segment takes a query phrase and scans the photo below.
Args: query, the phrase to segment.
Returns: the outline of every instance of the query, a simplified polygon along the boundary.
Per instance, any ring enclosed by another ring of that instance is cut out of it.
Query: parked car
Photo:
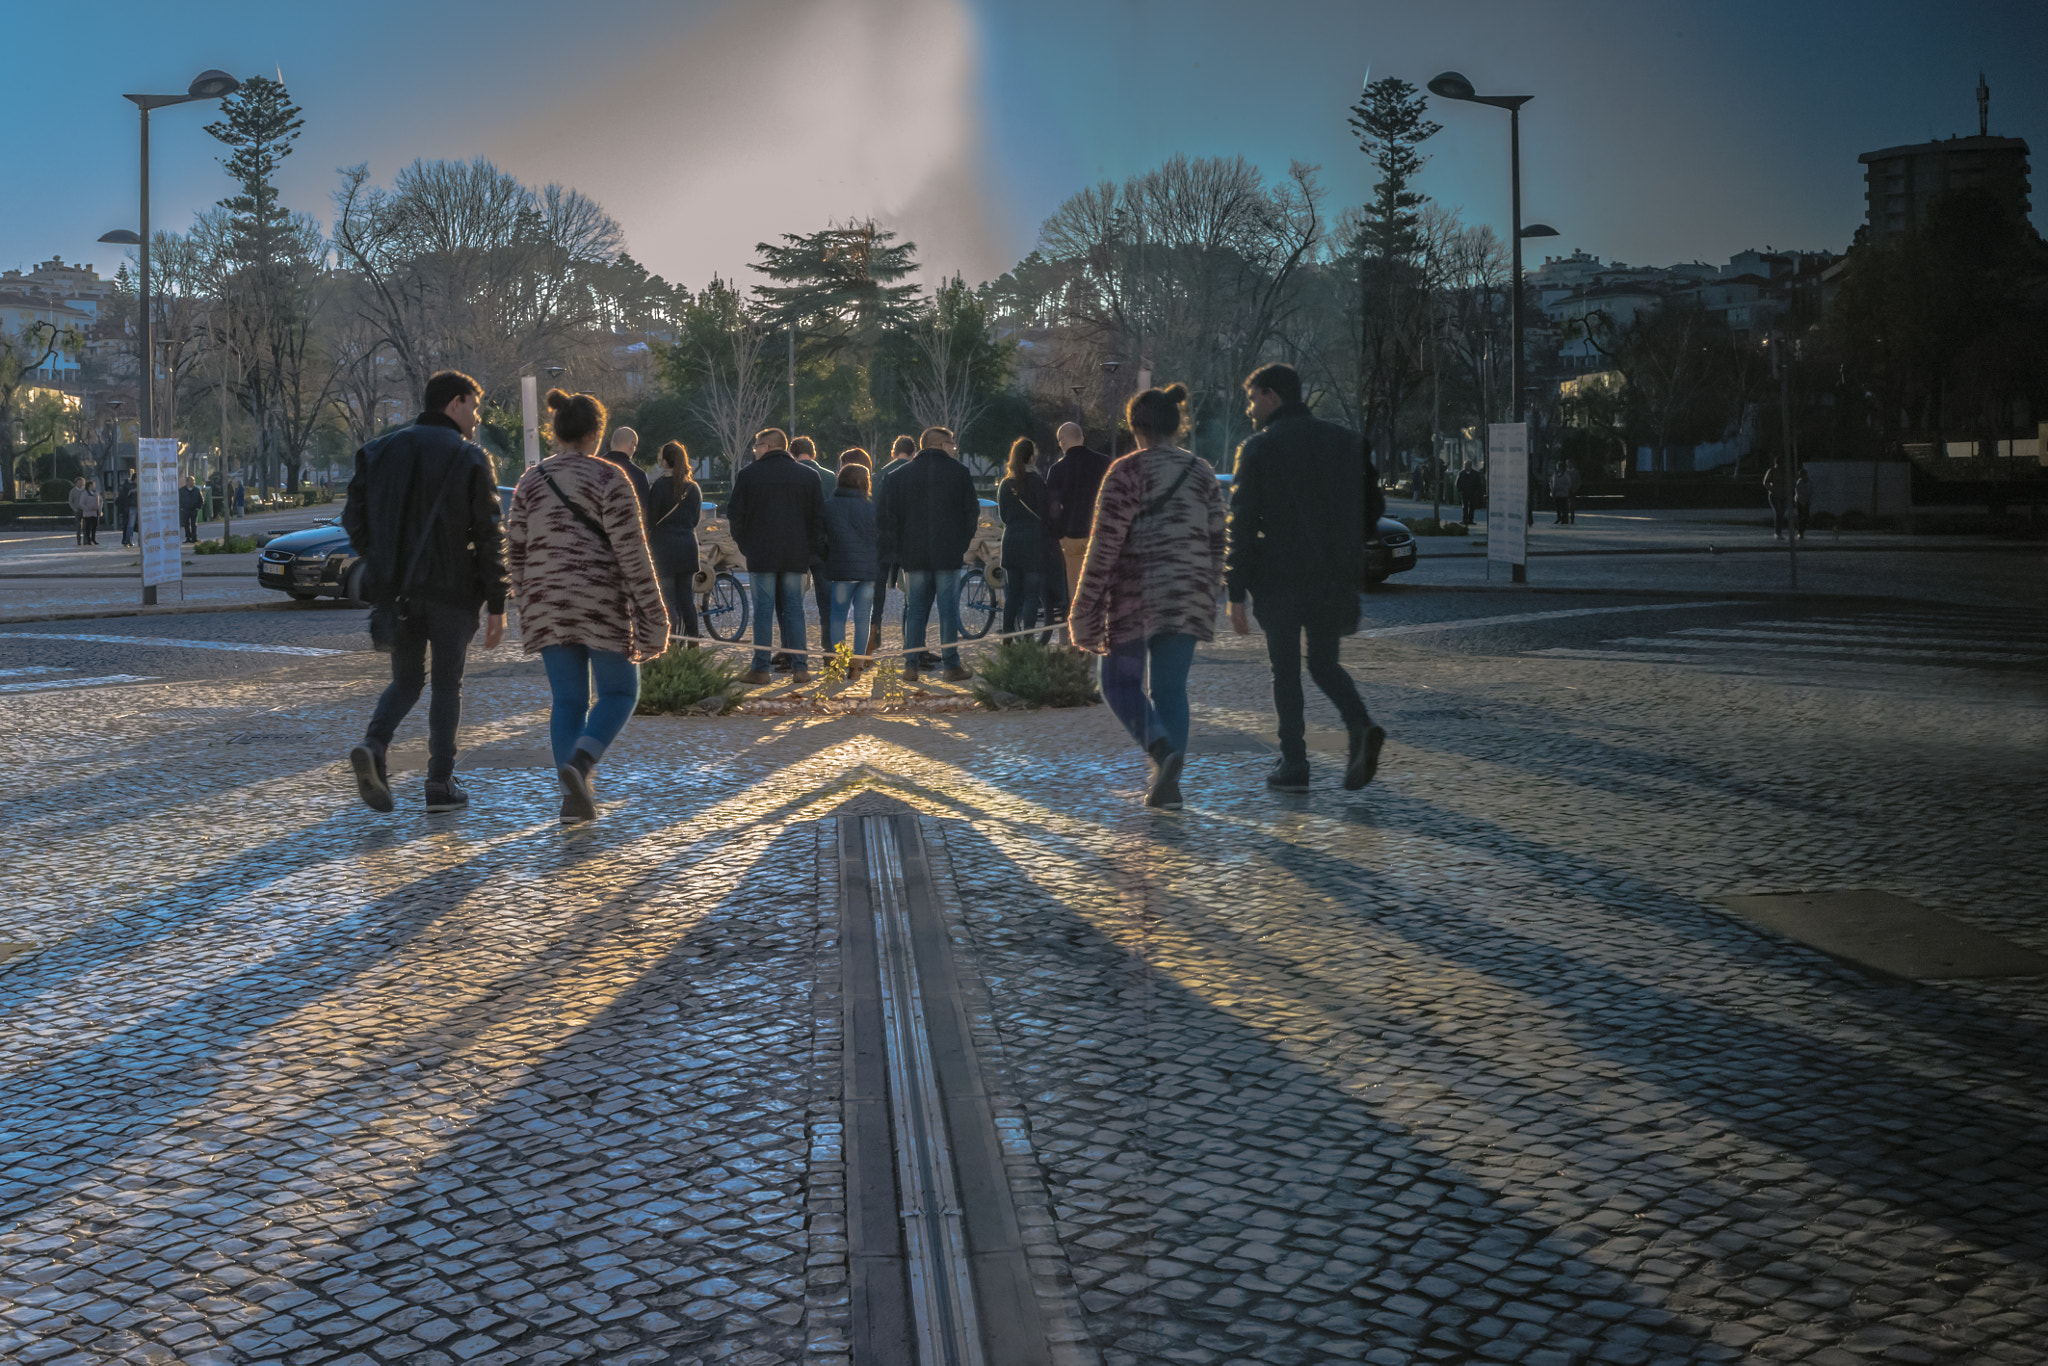
[[[1377,522],[1377,535],[1366,542],[1365,577],[1370,584],[1383,583],[1390,575],[1414,569],[1417,562],[1417,548],[1414,536],[1407,526],[1391,516],[1382,515]],[[1227,496],[1231,482],[1231,474],[1219,473],[1217,477]]]

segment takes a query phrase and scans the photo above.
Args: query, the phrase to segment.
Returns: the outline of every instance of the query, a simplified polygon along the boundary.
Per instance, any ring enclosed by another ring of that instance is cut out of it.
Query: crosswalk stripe
[[[238,652],[268,653],[307,657],[326,657],[352,653],[344,650],[311,647],[194,640],[171,638],[25,632],[0,632],[0,642],[11,639],[30,639],[72,641],[157,647],[167,647]]]
[[[1625,637],[1601,641],[1605,645],[1629,645],[1655,648],[1801,654],[1836,656],[1962,659],[2006,663],[2048,659],[2048,655],[2018,656],[2008,653],[1898,647],[1715,640],[1697,640],[1666,637]]]
[[[1671,633],[1676,636],[1738,640],[1785,641],[1811,641],[1848,646],[1860,644],[1891,645],[1933,648],[1964,648],[2022,659],[2048,658],[2041,650],[2009,649],[2006,642],[1959,639],[1944,641],[1924,635],[1821,633],[1774,629],[1701,627],[1685,629]]]
[[[1639,613],[1688,610],[1705,610],[1738,605],[1731,601],[1717,601],[1570,609],[1460,619],[1363,629],[1356,633],[1357,638],[1376,638],[1525,623],[1628,612]]]
[[[71,671],[53,666],[21,666],[23,667],[0,668],[0,676],[10,677]]]
[[[78,688],[94,686],[152,681],[154,676],[139,676],[122,674],[96,677],[50,679],[0,684],[0,692],[19,692]]]
[[[1548,647],[1526,652],[1535,656],[1626,662],[1648,662],[1696,665],[1706,661],[1698,654],[1668,653],[1645,650],[1608,650],[1580,647]]]

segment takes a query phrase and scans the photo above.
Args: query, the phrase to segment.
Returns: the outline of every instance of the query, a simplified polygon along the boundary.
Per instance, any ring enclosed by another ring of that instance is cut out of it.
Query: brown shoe
[[[944,681],[951,683],[964,682],[974,677],[973,671],[963,666],[957,666],[944,670],[941,676]]]
[[[797,669],[790,674],[790,681],[797,685],[809,685],[812,681],[812,676],[807,670]]]
[[[907,685],[914,685],[921,683],[921,674],[919,669],[913,662],[903,668],[900,676],[903,683]]]
[[[744,684],[751,686],[762,686],[770,684],[774,681],[771,673],[764,671],[754,670],[742,675],[740,681]]]

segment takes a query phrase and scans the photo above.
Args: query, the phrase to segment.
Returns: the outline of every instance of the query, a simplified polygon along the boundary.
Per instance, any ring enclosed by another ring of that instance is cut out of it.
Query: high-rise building
[[[2024,224],[2030,211],[2028,144],[2023,140],[1988,135],[1989,89],[1981,74],[1977,90],[1980,118],[1979,135],[1888,148],[1862,154],[1858,161],[1866,167],[1868,237],[1874,240],[1919,227],[1935,200],[1963,190],[1984,189],[2009,214]]]

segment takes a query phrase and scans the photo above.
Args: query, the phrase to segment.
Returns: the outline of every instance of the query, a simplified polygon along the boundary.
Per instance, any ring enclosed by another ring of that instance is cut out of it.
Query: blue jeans
[[[781,642],[784,650],[798,652],[806,650],[806,626],[804,614],[803,574],[799,572],[751,572],[753,642],[756,647],[751,666],[751,672],[767,672],[771,669],[774,626],[778,618],[781,625]],[[808,669],[808,660],[800,656],[792,663],[796,669]]]
[[[544,646],[541,652],[553,699],[550,730],[552,752],[557,768],[567,765],[577,750],[589,751],[593,760],[600,758],[634,711],[639,692],[639,667],[624,653],[592,649],[581,644]],[[591,704],[591,684],[594,676],[597,700]]]
[[[929,619],[935,598],[937,603],[942,666],[948,669],[959,668],[960,660],[957,644],[961,631],[959,608],[959,595],[962,569],[945,570],[903,569],[905,599],[903,645],[906,651],[921,651],[925,645]],[[915,667],[914,655],[907,663],[907,667]]]
[[[1186,686],[1197,642],[1192,633],[1164,632],[1148,637],[1115,642],[1102,663],[1101,686],[1105,700],[1141,748],[1148,749],[1157,739],[1165,739],[1175,753],[1184,753],[1189,741],[1190,711]],[[1148,690],[1146,683],[1148,660],[1150,677]]]
[[[854,653],[861,656],[869,652],[871,637],[871,614],[875,588],[874,581],[855,581],[835,580],[830,582],[829,616],[826,626],[826,643],[836,649],[844,637],[851,610],[855,634]]]

